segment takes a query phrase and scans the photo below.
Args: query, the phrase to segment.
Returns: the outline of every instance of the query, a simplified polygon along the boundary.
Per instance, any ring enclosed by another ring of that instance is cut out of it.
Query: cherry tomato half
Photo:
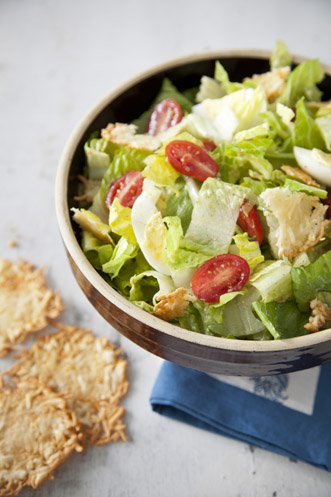
[[[173,140],[166,146],[165,151],[166,156],[170,164],[179,172],[187,176],[189,176],[200,181],[203,181],[209,177],[213,177],[219,172],[219,167],[212,157],[201,147],[191,142],[183,140]]]
[[[256,241],[258,241],[259,245],[262,245],[264,237],[263,229],[262,225],[257,209],[256,205],[252,204],[249,200],[245,199],[243,203],[240,208],[237,224],[251,237],[255,237]]]
[[[209,152],[210,152],[214,151],[217,147],[215,143],[211,141],[205,140],[203,140],[203,145],[205,149]]]
[[[154,136],[161,132],[165,131],[176,124],[180,122],[182,118],[182,111],[180,106],[175,99],[165,99],[156,105],[151,113],[147,124],[146,131],[149,134]]]
[[[111,184],[105,202],[108,209],[117,196],[122,206],[131,208],[139,195],[141,194],[143,185],[144,178],[139,170],[131,170],[120,177]]]
[[[250,270],[249,266],[246,260],[239,256],[231,254],[222,254],[214,257],[208,260],[197,269],[193,275],[191,281],[191,287],[194,294],[197,298],[208,303],[214,303],[218,302],[221,295],[227,293],[235,291],[240,291],[244,286],[249,278]]]

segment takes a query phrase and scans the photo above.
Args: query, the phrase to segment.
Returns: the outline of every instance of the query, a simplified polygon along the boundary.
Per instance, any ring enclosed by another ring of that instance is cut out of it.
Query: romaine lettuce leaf
[[[319,129],[324,140],[326,149],[331,152],[331,112],[330,112],[325,115],[320,117],[316,117],[315,121]]]
[[[89,261],[95,269],[100,270],[102,269],[102,265],[107,262],[111,258],[114,248],[112,244],[106,244],[102,241],[97,238],[91,233],[88,231],[82,231],[81,246],[84,253]]]
[[[131,287],[129,299],[132,301],[145,301],[148,303],[155,305],[157,297],[175,291],[175,287],[171,277],[165,275],[156,271],[150,270],[133,276],[130,280]]]
[[[164,188],[164,204],[160,209],[163,217],[170,216],[177,216],[180,218],[182,229],[185,234],[191,220],[193,205],[188,190],[185,186],[187,182],[181,176],[176,182],[174,186],[176,188]]]
[[[318,125],[310,115],[305,105],[303,97],[296,103],[296,119],[294,125],[294,145],[297,146],[308,149],[318,148],[319,149],[325,149],[325,143],[319,127]]]
[[[306,97],[307,100],[312,100],[316,101],[320,100],[321,94],[316,85],[322,81],[324,74],[317,59],[316,59],[303,62],[296,67],[291,73],[288,79],[286,87],[279,100],[283,104],[293,108],[301,97]]]
[[[266,261],[260,265],[250,277],[248,282],[259,291],[263,303],[273,302],[271,301],[283,302],[292,298],[293,298],[291,271],[292,266],[287,259],[274,261]]]
[[[109,261],[102,265],[102,271],[110,275],[111,279],[112,279],[118,276],[120,271],[127,261],[134,258],[137,254],[139,249],[137,245],[129,242],[126,238],[122,236],[116,245],[111,257]]]
[[[84,144],[84,150],[86,158],[88,178],[94,180],[101,180],[105,173],[113,157],[115,151],[118,146],[102,138],[97,138],[98,133],[93,133],[89,140]]]
[[[282,67],[289,66],[292,64],[292,57],[285,42],[277,39],[276,44],[270,59],[270,69],[274,69]]]
[[[156,153],[147,157],[145,160],[146,167],[144,169],[142,173],[144,177],[153,180],[157,186],[173,186],[175,182],[180,175],[171,165],[166,159],[165,154]]]
[[[313,195],[323,199],[327,198],[328,194],[326,190],[319,188],[307,185],[298,181],[294,180],[290,178],[286,178],[284,185],[284,187],[288,187],[291,191],[296,191],[303,192],[309,195]]]
[[[255,311],[264,325],[275,339],[285,339],[309,334],[310,332],[303,327],[309,321],[309,313],[304,313],[300,312],[295,302],[290,301],[281,303],[273,302],[267,303],[259,302],[255,302],[252,304]]]
[[[291,277],[294,297],[301,311],[307,311],[309,308],[310,301],[313,300],[318,292],[331,292],[331,250],[319,257],[316,261],[309,265],[302,267],[296,267],[291,269]]]
[[[112,232],[120,236],[124,236],[129,242],[133,244],[137,244],[136,238],[132,227],[131,220],[131,208],[122,206],[118,198],[116,196],[109,209],[109,225],[112,230]]]
[[[178,271],[184,268],[194,268],[206,261],[210,256],[199,252],[200,246],[195,247],[193,243],[187,244],[184,236],[180,218],[176,216],[162,218],[166,224],[168,229],[166,239],[166,262],[169,267],[176,271]]]
[[[207,98],[215,99],[216,98],[220,98],[226,94],[219,82],[214,79],[207,76],[202,76],[200,84],[199,90],[196,96],[196,102],[201,102]]]
[[[246,232],[244,233],[235,235],[233,238],[235,244],[234,248],[231,244],[229,252],[238,255],[246,260],[249,265],[250,269],[253,270],[260,264],[264,261],[264,257],[261,253],[260,247],[258,242],[254,241],[250,241],[248,238],[248,234]]]
[[[201,252],[211,256],[227,253],[233,234],[234,234],[239,213],[239,209],[245,198],[249,198],[251,191],[238,185],[233,185],[213,178],[209,178],[204,181],[198,194],[198,198],[193,208],[191,222],[187,230],[185,237],[186,243],[193,243],[196,247],[200,247]]]

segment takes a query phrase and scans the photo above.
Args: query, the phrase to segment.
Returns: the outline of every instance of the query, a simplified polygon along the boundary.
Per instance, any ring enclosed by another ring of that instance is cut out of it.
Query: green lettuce
[[[268,303],[258,302],[253,302],[253,308],[260,319],[265,326],[274,338],[275,339],[286,339],[309,334],[310,332],[303,327],[309,321],[309,313],[304,313],[300,312],[295,302],[290,301],[281,303],[273,302]]]
[[[325,149],[325,143],[319,127],[315,121],[310,115],[305,105],[303,97],[296,104],[297,113],[296,111],[296,118],[294,126],[294,145],[304,148],[311,149],[315,148],[320,149]]]
[[[162,218],[166,224],[168,229],[166,239],[166,262],[169,267],[176,271],[186,268],[197,267],[207,260],[210,256],[199,252],[200,246],[195,247],[193,243],[186,243],[186,240],[184,236],[180,218],[176,216]]]
[[[120,236],[124,236],[129,242],[133,244],[137,244],[136,238],[132,227],[131,220],[131,208],[122,206],[118,198],[116,196],[109,209],[109,225],[112,230],[112,232]]]
[[[117,145],[114,144],[102,138],[97,138],[98,132],[95,132],[90,138],[84,145],[84,150],[86,158],[87,170],[87,174],[89,179],[96,180],[101,180],[105,173],[114,155]]]
[[[292,63],[292,57],[285,42],[277,39],[276,44],[270,59],[270,66],[272,70],[275,69],[287,66],[290,66]]]
[[[246,260],[251,270],[255,269],[256,267],[264,261],[264,257],[261,253],[260,247],[258,242],[254,241],[249,241],[247,232],[233,236],[235,244],[234,248],[231,244],[229,252],[238,255]]]
[[[214,79],[204,75],[201,79],[199,90],[196,96],[196,101],[201,102],[209,97],[211,99],[220,98],[226,94],[219,82]]]
[[[113,244],[106,244],[102,241],[97,238],[91,233],[88,231],[82,231],[81,245],[82,249],[85,255],[94,268],[101,271],[103,264],[110,260],[114,250]]]
[[[323,199],[327,198],[328,194],[328,192],[327,191],[320,188],[315,187],[307,185],[298,181],[294,180],[290,178],[286,178],[284,185],[284,187],[288,187],[291,191],[297,191],[307,193],[305,194],[316,196]]]
[[[163,217],[170,216],[178,216],[180,219],[182,228],[184,233],[185,233],[191,221],[193,206],[189,193],[186,187],[185,188],[186,183],[182,176],[175,182],[174,188],[164,187],[164,202],[160,209]]]
[[[146,301],[148,303],[155,305],[157,297],[175,291],[175,287],[171,277],[165,275],[153,270],[149,270],[133,276],[130,280],[131,287],[129,299],[134,302]]]
[[[318,292],[331,292],[331,250],[319,257],[316,261],[309,265],[302,267],[296,267],[291,269],[291,277],[294,297],[301,311],[307,311],[309,308],[310,301],[313,300]]]
[[[126,238],[122,236],[116,245],[111,257],[109,261],[102,265],[102,272],[109,274],[112,279],[118,276],[125,263],[136,256],[138,252],[138,248],[136,244],[130,243]]]
[[[265,332],[265,325],[253,314],[252,304],[259,296],[258,292],[253,288],[249,288],[246,292],[240,292],[236,295],[230,297],[234,297],[224,305],[223,303],[210,305],[201,301],[191,302],[187,308],[184,316],[178,319],[179,325],[187,329],[203,334],[224,337],[235,338],[245,338],[260,333]]]
[[[291,271],[292,266],[287,259],[274,261],[266,261],[258,266],[253,275],[250,276],[249,283],[259,291],[263,303],[268,303],[273,301],[282,302],[293,298]]]
[[[315,121],[324,140],[326,149],[331,152],[331,112],[329,112],[329,113],[323,116],[319,117],[316,118]]]
[[[320,101],[321,94],[316,85],[322,81],[324,74],[317,59],[314,60],[309,60],[301,63],[292,71],[288,79],[286,87],[283,93],[279,99],[279,102],[290,107],[294,107],[300,98],[304,97],[308,100]]]
[[[199,247],[200,252],[212,256],[223,253],[227,253],[229,247],[235,230],[240,208],[244,199],[251,197],[251,192],[247,189],[238,185],[234,185],[212,178],[208,178],[203,183],[200,190],[195,204],[193,208],[191,222],[185,236],[186,243],[193,243],[195,247]]]

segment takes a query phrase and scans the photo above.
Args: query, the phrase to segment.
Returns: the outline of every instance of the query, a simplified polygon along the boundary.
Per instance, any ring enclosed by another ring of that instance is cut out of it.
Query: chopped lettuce
[[[289,66],[292,64],[292,57],[288,50],[287,44],[283,41],[277,39],[275,47],[272,53],[270,60],[270,65],[271,69],[274,69],[282,67]]]
[[[102,241],[97,238],[91,233],[88,231],[83,231],[82,234],[81,246],[84,253],[91,264],[98,270],[102,270],[102,265],[108,261],[111,257],[114,250],[113,244],[106,244]]]
[[[96,135],[99,133],[94,133],[90,138],[84,145],[84,150],[86,158],[87,168],[87,174],[89,179],[96,180],[101,180],[105,173],[113,157],[115,151],[118,146],[102,138],[98,138]]]
[[[317,125],[322,136],[324,140],[327,151],[331,152],[331,112],[330,112],[325,115],[320,117],[317,117],[315,120],[316,125]]]
[[[193,206],[189,192],[189,190],[186,186],[186,180],[181,177],[176,182],[173,188],[164,188],[164,195],[163,199],[164,201],[163,205],[160,209],[163,217],[170,216],[177,216],[180,218],[183,231],[185,233],[191,221],[192,212]],[[191,177],[188,179],[194,181]]]
[[[233,185],[214,178],[209,178],[203,182],[197,200],[193,208],[191,222],[186,233],[185,238],[187,242],[191,242],[197,247],[199,246],[201,252],[211,256],[227,252],[233,235],[235,230],[240,208],[245,198],[250,196],[250,191],[244,187],[237,185]]]
[[[321,94],[316,85],[322,81],[324,74],[317,59],[316,59],[303,62],[296,67],[291,73],[288,79],[286,87],[283,93],[279,99],[279,102],[290,107],[294,107],[300,98],[304,97],[308,100],[320,101]]]
[[[252,304],[256,313],[262,322],[274,338],[275,339],[286,339],[309,334],[310,332],[303,327],[309,321],[309,313],[304,313],[300,312],[295,302],[291,301],[281,303],[275,302],[266,303],[260,302],[255,302]]]
[[[110,275],[112,279],[118,276],[120,271],[123,267],[127,261],[134,258],[137,254],[139,249],[136,244],[130,243],[126,238],[122,236],[117,243],[110,259],[110,260],[102,265],[102,271]]]
[[[133,276],[130,280],[131,287],[129,299],[132,301],[145,301],[154,305],[156,304],[156,300],[159,296],[173,292],[175,288],[172,278],[156,271],[149,270]]]
[[[200,265],[207,260],[211,256],[201,253],[199,250],[199,246],[195,247],[193,243],[187,244],[184,236],[180,218],[176,215],[171,217],[166,217],[162,220],[166,223],[168,229],[166,239],[166,261],[168,266],[174,270],[178,271],[184,268],[194,268]]]
[[[196,96],[196,101],[201,102],[207,98],[215,99],[216,98],[220,98],[226,94],[219,82],[214,79],[204,75],[201,79],[199,90]]]
[[[327,198],[328,194],[326,190],[308,185],[292,179],[290,178],[286,178],[284,185],[284,187],[288,187],[291,192],[296,191],[303,192],[309,195],[313,195],[323,199]]]
[[[306,266],[292,268],[291,273],[292,284],[294,297],[301,311],[308,311],[310,303],[315,297],[318,292],[331,292],[331,251],[328,251],[311,264]]]
[[[291,265],[287,259],[276,261],[266,261],[260,265],[250,277],[248,282],[259,291],[263,303],[268,303],[274,301],[279,302],[283,302],[292,298],[293,298],[291,274]]]
[[[247,233],[243,233],[234,236],[233,239],[235,243],[235,247],[231,246],[229,252],[238,255],[246,260],[251,270],[255,269],[256,267],[264,261],[264,257],[261,253],[260,247],[258,242],[254,241],[249,241]]]
[[[303,97],[296,103],[296,117],[294,125],[294,145],[304,148],[310,149],[314,148],[323,149],[325,148],[325,143],[319,127],[317,123],[314,120],[309,114],[308,110],[305,105]]]
[[[137,244],[136,238],[132,227],[131,220],[131,208],[122,206],[118,198],[116,196],[109,209],[109,225],[113,233],[114,233],[120,236],[124,236],[129,242],[133,244]]]

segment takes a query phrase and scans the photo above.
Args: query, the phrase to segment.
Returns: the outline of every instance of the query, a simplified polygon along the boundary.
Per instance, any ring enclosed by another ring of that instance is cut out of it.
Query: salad
[[[104,129],[96,131],[85,144],[86,165],[84,176],[80,176],[82,191],[76,208],[72,208],[73,218],[81,227],[81,247],[91,264],[114,289],[143,310],[188,330],[220,337],[254,340],[266,340],[290,338],[326,329],[331,325],[331,189],[331,101],[325,101],[318,86],[324,75],[318,60],[308,60],[294,67],[286,44],[278,41],[273,52],[268,73],[251,75],[240,82],[232,82],[220,61],[216,62],[214,77],[202,76],[199,88],[179,92],[169,79],[165,79],[151,108],[132,123],[111,123]]]

